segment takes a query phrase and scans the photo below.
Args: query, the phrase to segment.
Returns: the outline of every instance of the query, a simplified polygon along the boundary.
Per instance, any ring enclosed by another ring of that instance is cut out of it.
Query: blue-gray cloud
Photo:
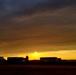
[[[71,5],[75,3],[76,3],[76,0],[0,0],[0,17],[2,18],[3,17],[15,15],[17,16],[18,15],[32,15],[33,14],[42,12],[47,11],[53,11],[53,10],[61,8],[66,6]]]

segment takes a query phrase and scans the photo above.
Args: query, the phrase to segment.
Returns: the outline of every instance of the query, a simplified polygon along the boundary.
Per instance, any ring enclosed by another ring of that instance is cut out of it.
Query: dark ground
[[[64,65],[66,66],[62,65],[0,65],[0,75],[76,75],[76,66],[68,66]]]

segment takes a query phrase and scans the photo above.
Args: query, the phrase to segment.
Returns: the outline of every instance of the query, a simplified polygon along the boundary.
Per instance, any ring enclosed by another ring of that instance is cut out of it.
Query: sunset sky
[[[30,58],[31,59],[39,59],[41,57],[59,57],[63,59],[76,59],[76,0],[0,0],[0,56],[8,57],[11,56],[17,56],[26,57],[27,54]]]

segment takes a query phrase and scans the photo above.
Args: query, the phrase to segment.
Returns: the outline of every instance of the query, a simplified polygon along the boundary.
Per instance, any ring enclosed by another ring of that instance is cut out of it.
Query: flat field
[[[68,66],[64,65],[66,66],[62,65],[0,65],[0,75],[76,75],[76,66]]]

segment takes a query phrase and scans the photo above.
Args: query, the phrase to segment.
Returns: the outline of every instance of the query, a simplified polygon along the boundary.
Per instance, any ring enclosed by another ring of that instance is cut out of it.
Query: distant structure
[[[8,57],[7,60],[9,63],[19,63],[23,62],[24,58],[22,57]]]
[[[50,65],[72,65],[70,64],[75,65],[76,65],[76,60],[61,60],[61,58],[53,57],[41,57],[40,60],[29,60],[29,57],[27,55],[24,59],[24,57],[7,57],[7,60],[4,59],[4,57],[0,57],[0,65],[5,64],[36,64],[34,65],[38,64],[47,65],[49,64]]]
[[[0,63],[4,63],[6,60],[5,61],[4,57],[0,57]]]
[[[23,63],[28,62],[28,58],[30,57],[26,56],[26,58],[20,57],[9,57],[7,58],[7,62],[12,63]]]
[[[41,57],[40,60],[42,62],[57,62],[61,61],[61,58],[53,57]]]
[[[26,57],[26,62],[28,62],[29,61],[29,57],[27,55]]]

